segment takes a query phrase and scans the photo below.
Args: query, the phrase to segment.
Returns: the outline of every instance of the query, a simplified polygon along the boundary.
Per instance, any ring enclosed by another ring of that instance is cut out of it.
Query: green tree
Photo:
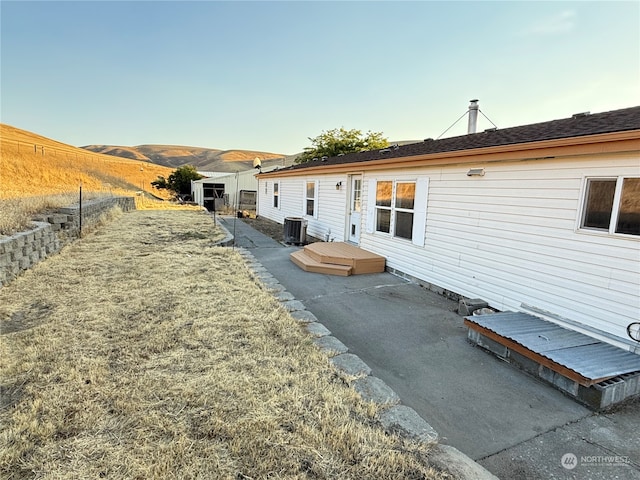
[[[336,156],[340,154],[354,153],[362,151],[379,149],[388,147],[389,143],[381,132],[373,132],[369,131],[365,134],[356,129],[347,130],[343,127],[340,128],[322,132],[318,137],[308,139],[312,142],[312,147],[306,147],[303,153],[296,158],[296,163],[302,163],[307,162],[315,158],[329,157]]]
[[[203,176],[199,174],[194,166],[190,165],[185,165],[175,170],[174,172],[169,175],[168,179],[166,179],[162,176],[158,176],[156,180],[150,183],[157,189],[167,189],[179,194],[191,194],[191,181],[203,178]]]

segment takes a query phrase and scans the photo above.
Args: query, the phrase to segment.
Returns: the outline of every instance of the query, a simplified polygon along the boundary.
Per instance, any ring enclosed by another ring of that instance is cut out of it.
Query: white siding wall
[[[191,184],[192,197],[193,199],[198,205],[203,206],[203,184],[200,182],[196,181],[192,181]]]
[[[283,177],[279,179],[269,178],[260,180],[258,190],[258,215],[283,224],[286,217],[304,217],[307,221],[307,235],[323,240],[328,232],[334,241],[344,241],[345,237],[346,210],[347,206],[347,178],[343,175],[326,175],[320,176]],[[318,193],[317,218],[306,215],[304,208],[306,195],[305,186],[305,181],[317,181]],[[273,182],[280,182],[279,198],[280,209],[273,208]],[[343,182],[340,190],[336,190],[336,183]]]
[[[402,178],[408,175],[424,175],[429,177],[429,195],[427,207],[427,224],[424,247],[380,233],[367,234],[363,224],[361,247],[387,257],[388,266],[467,297],[484,299],[499,310],[521,310],[527,305],[626,339],[626,325],[640,317],[640,239],[596,234],[576,230],[584,176],[639,175],[638,156],[616,156],[587,158],[474,165],[485,168],[485,177],[467,177],[466,172],[472,166],[453,166],[398,173],[388,171],[364,174],[363,209],[370,204],[368,184],[370,180],[380,178]]]
[[[585,176],[640,176],[637,155],[609,155],[546,160],[492,163],[483,165],[453,166],[364,173],[361,247],[386,257],[388,266],[466,297],[483,299],[499,310],[527,310],[527,306],[549,312],[551,320],[565,319],[590,327],[582,331],[593,335],[593,328],[611,334],[621,340],[612,342],[627,348],[626,325],[640,318],[640,238],[596,234],[577,229]],[[347,175],[318,175],[261,179],[258,190],[258,214],[283,224],[286,217],[305,217],[308,221],[307,233],[322,240],[330,228],[333,241],[344,241],[347,206]],[[370,180],[408,179],[428,178],[427,216],[424,246],[380,233],[366,233]],[[315,218],[304,215],[305,181],[318,181],[318,214]],[[280,182],[280,209],[273,208],[273,181]],[[485,177],[467,177],[466,172],[472,167],[485,167]],[[335,186],[340,180],[343,186],[337,191]]]
[[[253,169],[252,170],[242,171],[237,174],[233,173],[217,174],[213,177],[192,182],[192,194],[195,202],[202,206],[204,201],[203,184],[207,183],[224,184],[225,193],[229,198],[229,203],[232,208],[236,208],[238,197],[238,192],[244,190],[255,191],[258,187],[258,181],[255,176],[257,171]]]

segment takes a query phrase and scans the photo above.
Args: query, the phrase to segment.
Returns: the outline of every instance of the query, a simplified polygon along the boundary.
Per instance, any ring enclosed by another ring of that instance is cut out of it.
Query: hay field
[[[124,214],[121,218],[71,245],[0,290],[0,374],[2,389],[0,416],[0,477],[10,479],[57,479],[98,478],[127,479],[400,479],[444,478],[426,465],[426,447],[385,433],[374,423],[380,407],[362,401],[349,384],[352,379],[336,371],[297,323],[255,279],[238,252],[212,245],[222,235],[205,212],[144,210]]]
[[[77,192],[81,182],[85,193],[96,192],[120,195],[142,190],[152,192],[151,182],[161,175],[167,177],[173,170],[154,164],[94,153],[78,148],[23,130],[4,124],[0,124],[0,153],[2,161],[0,168],[0,199],[62,194]]]
[[[4,124],[0,124],[0,235],[8,235],[28,229],[35,214],[78,203],[80,183],[83,190],[83,201],[102,196],[124,195],[131,196],[142,190],[161,198],[167,198],[167,192],[153,189],[150,183],[160,175],[167,177],[173,170],[163,166],[106,155],[97,154]]]

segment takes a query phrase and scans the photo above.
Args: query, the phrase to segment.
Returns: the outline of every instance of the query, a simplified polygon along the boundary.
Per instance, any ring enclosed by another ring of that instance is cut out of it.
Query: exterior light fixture
[[[342,186],[342,181],[340,181],[336,183],[336,190],[340,190]]]
[[[469,170],[466,175],[469,176],[483,176],[485,175],[485,171],[484,168],[473,168]]]

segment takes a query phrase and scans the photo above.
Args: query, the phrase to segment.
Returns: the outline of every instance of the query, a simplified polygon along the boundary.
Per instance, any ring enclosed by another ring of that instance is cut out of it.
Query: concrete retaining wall
[[[31,230],[17,233],[11,236],[0,238],[0,285],[8,284],[21,273],[51,255],[58,252],[62,247],[80,237],[80,224],[79,205],[62,208],[54,213],[39,216],[34,219],[35,228]],[[135,209],[135,202],[133,197],[112,197],[83,202],[82,211],[82,228],[84,233],[97,225],[102,215],[119,206],[124,211],[129,211]]]

